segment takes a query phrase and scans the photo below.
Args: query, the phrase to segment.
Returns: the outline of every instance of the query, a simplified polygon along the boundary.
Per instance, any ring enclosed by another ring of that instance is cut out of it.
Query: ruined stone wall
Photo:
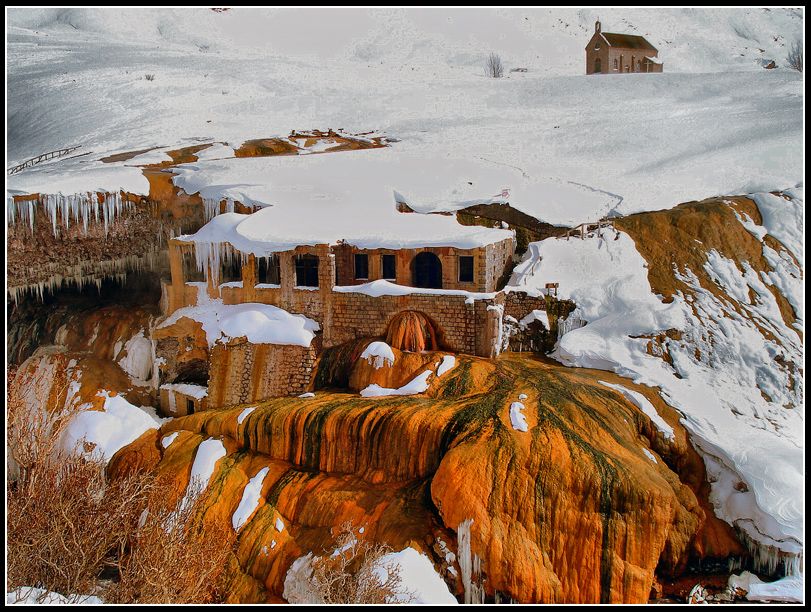
[[[500,289],[506,282],[513,268],[512,261],[513,254],[515,250],[515,242],[511,239],[488,245],[484,250],[484,255],[481,268],[478,272],[481,276],[480,277],[479,283],[488,288],[488,292]]]
[[[206,408],[215,408],[258,401],[273,397],[298,395],[306,391],[310,382],[316,357],[316,348],[285,345],[253,344],[244,339],[236,339],[226,344],[217,344],[211,349],[208,393]]]

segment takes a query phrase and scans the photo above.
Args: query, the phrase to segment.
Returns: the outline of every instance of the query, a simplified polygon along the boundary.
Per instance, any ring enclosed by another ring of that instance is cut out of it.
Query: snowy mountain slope
[[[659,387],[666,402],[680,410],[694,445],[706,459],[715,512],[743,533],[756,551],[756,560],[764,570],[774,571],[780,550],[787,572],[798,573],[802,550],[804,508],[802,503],[804,430],[803,349],[803,251],[796,235],[804,220],[803,190],[792,190],[785,198],[770,194],[754,194],[757,210],[739,211],[732,200],[698,213],[705,232],[686,235],[673,229],[692,211],[670,211],[624,220],[635,236],[612,228],[583,239],[549,239],[533,244],[509,283],[518,290],[538,291],[549,281],[559,281],[561,295],[579,304],[575,314],[589,323],[560,337],[554,356],[566,365],[612,370],[639,383]],[[651,250],[649,241],[666,243],[672,256],[661,262],[640,255]],[[670,275],[681,289],[665,292],[660,274],[672,265]],[[753,220],[759,214],[762,225]]]
[[[288,133],[293,128],[330,127],[359,132],[375,129],[399,139],[397,150],[433,156],[467,156],[528,175],[535,182],[583,186],[610,194],[601,200],[572,205],[568,197],[541,196],[533,207],[544,221],[567,224],[598,218],[614,207],[622,213],[668,207],[693,198],[793,187],[801,179],[802,81],[798,72],[759,69],[755,55],[736,55],[738,49],[753,48],[755,40],[739,36],[738,30],[747,32],[772,56],[798,34],[802,19],[791,11],[600,10],[605,29],[637,29],[661,46],[667,69],[664,75],[584,76],[582,52],[593,27],[594,11],[379,10],[370,12],[262,11],[238,8],[221,14],[206,10],[103,11],[18,9],[10,11],[8,157],[15,161],[63,146],[82,144],[89,161],[110,152],[190,143],[199,138],[238,144],[247,139]],[[502,52],[508,67],[522,65],[530,70],[498,80],[484,78],[480,61],[492,47]],[[32,180],[47,191],[47,175]],[[666,41],[672,39],[672,66]],[[514,187],[505,171],[505,187]]]

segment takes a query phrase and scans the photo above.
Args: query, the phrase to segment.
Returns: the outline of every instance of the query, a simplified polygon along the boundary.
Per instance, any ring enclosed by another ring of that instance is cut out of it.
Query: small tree
[[[485,75],[492,78],[502,78],[504,69],[501,58],[498,54],[491,52],[488,57],[485,63]]]
[[[788,50],[787,61],[789,67],[800,72],[803,72],[803,47],[801,39],[796,39],[790,46]]]

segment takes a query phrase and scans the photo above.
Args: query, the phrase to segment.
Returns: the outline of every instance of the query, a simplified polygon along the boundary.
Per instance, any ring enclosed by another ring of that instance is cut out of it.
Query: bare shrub
[[[199,516],[206,498],[192,487],[193,502],[171,507],[168,500],[174,499],[173,484],[142,472],[134,472],[108,480],[104,461],[62,451],[58,446],[61,434],[78,409],[72,408],[53,414],[42,408],[27,406],[12,385],[7,400],[7,454],[19,468],[7,481],[7,593],[15,591],[20,601],[30,595],[46,602],[53,592],[63,594],[74,603],[91,594],[111,603],[207,603],[220,600],[228,557],[233,550],[234,530],[203,524]]]
[[[413,594],[403,588],[399,566],[394,563],[386,563],[381,559],[392,550],[386,544],[371,543],[356,536],[351,521],[340,525],[334,543],[334,551],[325,549],[323,557],[308,555],[295,564],[285,582],[285,596],[290,603],[343,604],[367,604],[408,603],[414,600]]]
[[[7,433],[8,453],[20,469],[15,479],[7,482],[7,591],[28,585],[64,594],[95,594],[98,590],[98,579],[111,559],[122,551],[137,520],[140,509],[145,506],[147,486],[143,476],[133,475],[111,482],[106,481],[104,462],[61,451],[58,446],[59,436],[77,410],[70,409],[54,414],[26,406],[15,388],[10,387],[7,405]]]
[[[801,72],[803,71],[803,63],[804,57],[802,40],[796,39],[789,47],[786,59],[789,66],[790,67],[795,70]]]
[[[234,548],[235,534],[229,526],[218,523],[204,525],[200,515],[207,501],[198,483],[190,485],[188,498],[192,502],[173,505],[166,500],[173,498],[171,483],[159,483],[152,488],[147,508],[141,515],[138,527],[131,539],[130,546],[121,560],[118,580],[108,592],[107,601],[118,603],[159,604],[184,603],[215,603],[223,600],[228,558]]]
[[[498,54],[491,52],[488,57],[485,63],[485,75],[492,78],[502,78],[504,70],[501,58]]]
[[[146,73],[144,78],[148,81],[153,81],[155,78],[155,74],[153,73],[148,73],[147,75]]]

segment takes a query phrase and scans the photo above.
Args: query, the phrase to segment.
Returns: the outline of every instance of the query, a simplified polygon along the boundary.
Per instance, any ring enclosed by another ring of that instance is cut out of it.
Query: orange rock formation
[[[427,395],[365,399],[349,393],[318,390],[314,398],[279,398],[260,403],[245,417],[246,405],[176,418],[119,452],[111,463],[111,473],[136,466],[152,467],[176,479],[179,498],[186,485],[197,447],[207,437],[220,438],[229,453],[218,463],[206,493],[211,501],[204,520],[230,522],[247,481],[267,466],[259,505],[239,534],[229,599],[241,602],[280,601],[286,571],[296,558],[310,551],[320,552],[331,541],[330,529],[348,520],[365,527],[365,536],[400,548],[409,545],[428,554],[456,593],[461,594],[460,568],[441,554],[442,542],[456,550],[456,532],[461,522],[472,518],[471,549],[483,562],[483,588],[490,598],[496,593],[523,602],[646,602],[655,576],[676,574],[691,556],[725,556],[742,552],[729,527],[717,520],[697,497],[704,474],[702,462],[690,446],[674,412],[649,390],[640,388],[677,432],[674,442],[666,440],[643,413],[598,380],[633,385],[609,373],[567,368],[527,355],[504,355],[494,362],[460,355],[456,367],[440,377],[432,375]],[[356,386],[374,381],[393,387],[419,369],[436,365],[440,354],[396,354],[395,367],[373,370],[355,351],[349,374]],[[511,426],[510,407],[521,395],[529,430],[521,433]],[[179,434],[165,450],[160,440],[174,431]]]

